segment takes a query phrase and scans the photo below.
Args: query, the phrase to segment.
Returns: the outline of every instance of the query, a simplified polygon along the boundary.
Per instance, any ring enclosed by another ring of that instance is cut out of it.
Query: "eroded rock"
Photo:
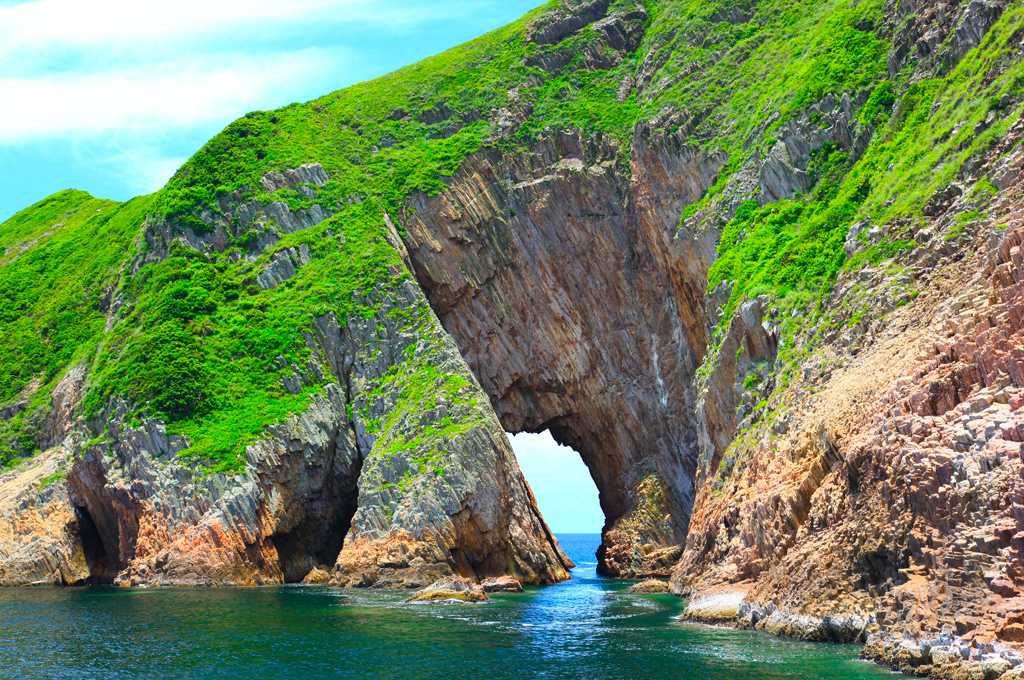
[[[431,602],[455,600],[466,602],[481,602],[489,600],[483,588],[469,579],[457,576],[449,576],[438,580],[408,598],[405,602]]]
[[[666,594],[670,592],[669,582],[656,579],[649,579],[639,583],[630,586],[629,593],[646,594]]]
[[[713,258],[713,233],[672,235],[684,207],[712,183],[723,159],[705,154],[674,137],[642,136],[632,148],[633,175],[628,182],[617,174],[615,142],[600,136],[585,140],[580,134],[557,134],[539,141],[532,153],[506,157],[492,150],[467,158],[443,195],[415,197],[405,218],[405,240],[415,272],[445,328],[454,338],[508,432],[551,430],[555,439],[579,451],[596,481],[607,520],[601,566],[614,576],[668,575],[685,535],[695,469],[696,439],[683,414],[692,413],[692,395],[687,388],[705,343],[702,294],[706,269]]]
[[[516,578],[509,576],[496,577],[498,578],[484,579],[479,583],[485,593],[520,593],[524,591],[522,585]]]

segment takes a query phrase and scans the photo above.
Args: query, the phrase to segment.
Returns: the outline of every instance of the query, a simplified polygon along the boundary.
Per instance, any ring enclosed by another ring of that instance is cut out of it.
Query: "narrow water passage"
[[[642,596],[625,593],[628,584],[595,576],[597,535],[562,535],[561,544],[578,565],[571,582],[495,597],[486,604],[403,604],[404,592],[350,591],[298,586],[252,589],[0,589],[0,679],[121,680],[176,678],[202,680],[357,678],[505,678],[757,680],[803,678],[856,680],[890,675],[886,671],[857,660],[858,647],[790,642],[755,633],[675,623],[683,602],[671,596]]]

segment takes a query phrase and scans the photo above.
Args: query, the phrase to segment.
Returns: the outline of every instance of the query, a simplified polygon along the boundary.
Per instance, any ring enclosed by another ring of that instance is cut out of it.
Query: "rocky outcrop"
[[[456,601],[469,602],[483,602],[489,599],[481,585],[477,584],[466,578],[454,576],[449,576],[438,580],[409,597],[406,602],[421,602]]]
[[[304,164],[296,168],[285,169],[284,172],[272,171],[265,174],[259,181],[260,188],[269,193],[274,193],[283,189],[290,189],[298,193],[305,198],[312,198],[317,196],[317,188],[321,187],[330,181],[329,176],[320,163]]]
[[[636,594],[668,594],[670,590],[669,582],[656,579],[649,579],[631,586],[628,592]]]
[[[502,576],[481,581],[480,585],[485,593],[519,593],[523,592],[522,584],[516,579],[510,576]]]
[[[276,288],[295,275],[298,268],[308,263],[310,259],[309,247],[305,244],[301,244],[299,248],[290,248],[278,252],[273,255],[270,264],[257,275],[256,280],[261,289],[268,290]]]
[[[840,97],[830,94],[821,101],[810,107],[807,113],[800,117],[785,122],[773,135],[776,139],[758,168],[758,200],[762,203],[769,203],[805,192],[815,186],[820,178],[813,170],[811,163],[815,156],[821,157],[837,151],[847,152],[855,159],[862,155],[868,146],[873,128],[857,123],[857,112],[863,102],[852,101],[847,93]]]
[[[566,579],[572,564],[557,546],[540,517],[534,499],[519,470],[506,437],[451,339],[446,336],[417,289],[407,282],[380,306],[376,317],[352,317],[342,341],[350,364],[346,379],[353,402],[353,420],[360,450],[366,453],[359,481],[359,502],[345,546],[338,559],[333,581],[347,585],[421,586],[440,576],[456,574],[481,578],[510,574],[530,584]],[[379,328],[394,328],[395,309],[405,309],[413,321],[381,338]],[[392,380],[393,367],[406,360],[414,367]],[[381,342],[378,351],[370,351],[375,340]]]
[[[550,44],[555,44],[591,23],[600,19],[606,14],[609,4],[608,0],[574,0],[556,8],[551,11],[546,12],[531,23],[526,32],[526,38],[530,41],[541,45]]]
[[[891,3],[884,12],[822,7],[828,41],[790,44],[816,75],[808,82],[783,69],[771,38],[793,33],[757,2],[673,12],[657,5],[568,0],[552,4],[490,43],[366,87],[351,108],[337,94],[302,109],[317,124],[317,141],[302,137],[294,109],[248,116],[189,162],[143,224],[118,280],[83,296],[108,320],[98,345],[67,348],[77,363],[18,379],[0,410],[3,421],[30,421],[40,454],[0,480],[0,580],[5,583],[236,584],[303,582],[471,593],[563,580],[572,565],[544,524],[503,431],[548,431],[579,452],[595,480],[606,519],[598,558],[600,574],[657,579],[690,599],[684,619],[752,627],[808,640],[867,641],[868,656],[902,670],[946,676],[1024,674],[1018,653],[1024,643],[1024,368],[1024,231],[1019,70],[1020,10],[997,1]],[[194,340],[213,337],[271,376],[263,399],[290,405],[243,441],[244,459],[202,448],[200,415],[166,426],[120,384],[105,383],[150,318],[179,327]],[[171,319],[152,313],[167,301],[138,290],[193,270],[208,299]],[[256,324],[278,315],[275,343],[228,344],[226,326]],[[708,290],[709,272],[718,257],[733,267]],[[454,63],[467,63],[466,90],[451,75]],[[960,64],[970,65],[952,81],[931,80]],[[39,243],[17,240],[19,260]],[[51,342],[52,324],[39,332],[38,348]],[[771,92],[754,88],[772,71]],[[387,97],[366,96],[384,82]]]
[[[866,656],[904,672],[939,677],[998,677],[1021,664],[1017,644],[1024,638],[1020,603],[1022,559],[1018,551],[1021,481],[1024,477],[1020,424],[1024,398],[1021,261],[1024,222],[1019,185],[991,203],[988,224],[997,225],[982,252],[963,260],[946,260],[942,272],[918,280],[924,284],[914,303],[892,309],[885,325],[874,324],[865,343],[835,336],[833,357],[804,361],[804,374],[786,393],[785,408],[762,423],[750,422],[724,458],[709,457],[682,561],[673,576],[673,590],[692,597],[686,616],[696,620],[724,621],[809,640],[867,641]],[[953,195],[937,221],[939,226],[956,223],[960,199]],[[735,385],[740,372],[728,362],[722,362],[723,386]],[[935,258],[936,252],[920,252],[920,258]],[[730,607],[717,606],[730,593]],[[840,279],[837,296],[849,287]]]
[[[54,450],[37,458],[23,471],[0,475],[0,586],[39,585],[74,585],[86,583],[91,576],[87,555],[84,550],[82,535],[90,530],[87,520],[77,515],[69,500],[67,486],[63,482],[62,460]]]
[[[531,153],[508,158],[493,150],[468,158],[443,195],[415,197],[403,218],[406,246],[421,286],[488,396],[504,428],[510,432],[550,430],[556,440],[579,451],[595,479],[606,519],[601,568],[612,575],[668,574],[672,555],[645,569],[644,556],[683,542],[692,498],[696,440],[688,421],[694,402],[688,388],[706,342],[702,306],[705,271],[713,257],[713,233],[672,235],[681,210],[713,182],[721,161],[684,144],[678,137],[640,133],[633,151],[633,177],[620,178],[616,159],[621,151],[612,140],[563,133],[540,141]]]
[[[747,596],[746,591],[733,588],[722,588],[706,591],[690,599],[684,612],[681,616],[682,620],[711,624],[730,623],[735,621]]]
[[[63,446],[70,451],[79,451],[67,476],[71,503],[96,529],[90,548],[93,578],[127,584],[253,584],[301,581],[319,565],[334,563],[352,512],[351,504],[360,462],[351,430],[337,428],[345,413],[344,395],[334,386],[328,386],[323,395],[315,395],[306,411],[268,429],[268,437],[247,448],[248,467],[243,474],[198,475],[179,455],[189,444],[182,436],[167,435],[161,424],[148,420],[136,427],[126,424],[127,405],[121,404],[104,418],[108,436],[100,442],[81,442],[73,434]]]
[[[293,395],[320,384],[303,411],[267,428],[264,437],[246,448],[245,469],[211,474],[191,463],[185,454],[191,442],[118,399],[94,422],[77,424],[61,446],[0,489],[0,508],[10,519],[0,559],[4,584],[30,582],[207,585],[324,581],[325,566],[333,583],[354,586],[423,586],[442,576],[494,577],[510,574],[530,584],[564,580],[571,565],[547,530],[502,431],[472,375],[415,287],[401,280],[379,285],[363,303],[377,314],[352,317],[341,327],[333,314],[322,317],[305,335],[309,360],[283,383]],[[408,401],[409,389],[421,380],[437,380],[419,397],[430,402]],[[52,472],[53,460],[64,461],[44,493],[39,479]],[[53,398],[63,405],[68,391],[58,389]]]
[[[920,70],[932,70],[942,73],[950,71],[971,49],[977,45],[1006,8],[1006,2],[977,0],[956,5],[916,1],[894,5],[891,20],[893,24],[892,33],[893,43],[888,56],[888,67],[892,78],[915,60]]]
[[[699,380],[696,416],[701,458],[697,473],[700,484],[723,462],[723,457],[736,432],[745,424],[750,425],[763,415],[762,401],[774,391],[773,367],[778,351],[778,338],[770,319],[766,318],[765,309],[766,299],[756,298],[740,305],[731,318],[723,338],[713,343],[706,361],[716,366],[716,370]],[[709,318],[716,318],[717,314],[712,312]],[[778,429],[785,429],[783,420]],[[713,295],[709,304],[716,303]]]

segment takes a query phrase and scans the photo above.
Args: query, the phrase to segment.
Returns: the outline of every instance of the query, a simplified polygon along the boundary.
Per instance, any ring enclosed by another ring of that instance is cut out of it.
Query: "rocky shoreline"
[[[781,609],[770,603],[764,604],[746,601],[746,591],[725,591],[701,595],[689,602],[679,621],[749,630],[760,630],[779,637],[819,643],[851,643],[864,645],[860,657],[909,676],[936,678],[942,680],[1017,680],[1024,677],[1024,655],[1016,646],[967,640],[953,633],[944,633],[932,638],[918,639],[905,634],[895,635],[881,630],[875,617],[849,613],[838,613],[821,617],[805,616]]]

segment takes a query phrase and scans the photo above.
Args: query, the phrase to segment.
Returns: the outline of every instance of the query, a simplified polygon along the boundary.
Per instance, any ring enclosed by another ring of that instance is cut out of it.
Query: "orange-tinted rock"
[[[746,612],[771,604],[775,613],[750,624],[781,634],[816,639],[822,626],[840,616],[861,617],[871,641],[865,655],[904,671],[953,678],[976,672],[995,678],[1019,661],[1013,646],[1024,642],[1024,473],[1020,430],[1024,414],[1024,273],[1013,259],[1024,240],[1024,204],[1004,198],[996,218],[1010,226],[989,251],[954,265],[912,304],[890,314],[884,329],[852,355],[830,347],[840,366],[827,375],[808,373],[778,400],[789,415],[785,431],[765,422],[727,450],[728,469],[711,457],[694,508],[686,550],[673,576],[673,588],[699,602],[744,581]],[[769,622],[781,612],[804,623],[779,625]],[[1001,653],[985,646],[1002,643]]]
[[[519,593],[523,592],[523,586],[518,580],[510,576],[500,577],[482,580],[480,584],[485,593]]]

